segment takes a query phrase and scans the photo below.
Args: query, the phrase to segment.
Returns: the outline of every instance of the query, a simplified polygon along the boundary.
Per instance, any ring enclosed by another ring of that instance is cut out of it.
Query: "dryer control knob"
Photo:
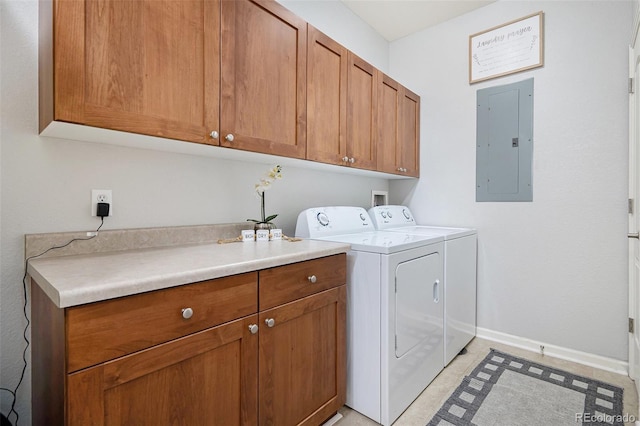
[[[329,224],[329,219],[327,215],[323,212],[321,212],[317,214],[317,221],[323,226],[328,226]]]

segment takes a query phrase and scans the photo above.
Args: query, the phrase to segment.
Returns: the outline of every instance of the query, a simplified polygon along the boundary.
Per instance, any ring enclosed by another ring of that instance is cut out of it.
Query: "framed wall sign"
[[[536,13],[469,36],[469,80],[470,84],[534,68],[543,66],[544,62],[543,53],[543,11]]]

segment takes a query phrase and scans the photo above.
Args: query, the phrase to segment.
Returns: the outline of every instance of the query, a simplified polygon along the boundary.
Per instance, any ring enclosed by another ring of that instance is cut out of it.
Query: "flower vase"
[[[256,222],[254,226],[254,231],[263,230],[268,230],[275,229],[275,225],[273,223],[269,222]]]

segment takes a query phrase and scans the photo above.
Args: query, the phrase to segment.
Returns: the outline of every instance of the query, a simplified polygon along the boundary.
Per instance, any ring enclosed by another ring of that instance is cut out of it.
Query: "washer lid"
[[[450,240],[466,236],[478,234],[475,229],[467,228],[436,227],[416,225],[417,226],[412,226],[393,228],[387,229],[387,231],[392,232],[406,233],[424,236],[439,236],[444,238],[444,240]]]
[[[350,234],[330,236],[316,239],[350,244],[352,250],[384,254],[388,254],[415,248],[444,241],[443,236],[428,236],[399,232],[378,231],[366,232]]]
[[[446,240],[458,238],[465,236],[477,234],[476,229],[466,228],[442,227],[418,225],[408,207],[399,205],[385,205],[371,208],[368,212],[376,229],[396,232],[410,233],[427,236],[442,236]]]

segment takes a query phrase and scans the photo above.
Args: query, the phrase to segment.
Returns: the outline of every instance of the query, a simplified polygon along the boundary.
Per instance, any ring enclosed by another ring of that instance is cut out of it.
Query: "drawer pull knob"
[[[265,324],[269,327],[271,328],[272,327],[275,325],[275,320],[272,318],[267,318],[269,319],[265,319]]]
[[[317,281],[317,277],[314,275],[312,275],[308,277],[308,281],[312,283],[316,283]]]
[[[183,309],[182,310],[182,317],[185,319],[189,319],[192,317],[193,313],[193,312],[192,308],[185,308]]]
[[[256,334],[258,332],[258,328],[259,329],[257,324],[252,324],[248,327],[251,334]]]

